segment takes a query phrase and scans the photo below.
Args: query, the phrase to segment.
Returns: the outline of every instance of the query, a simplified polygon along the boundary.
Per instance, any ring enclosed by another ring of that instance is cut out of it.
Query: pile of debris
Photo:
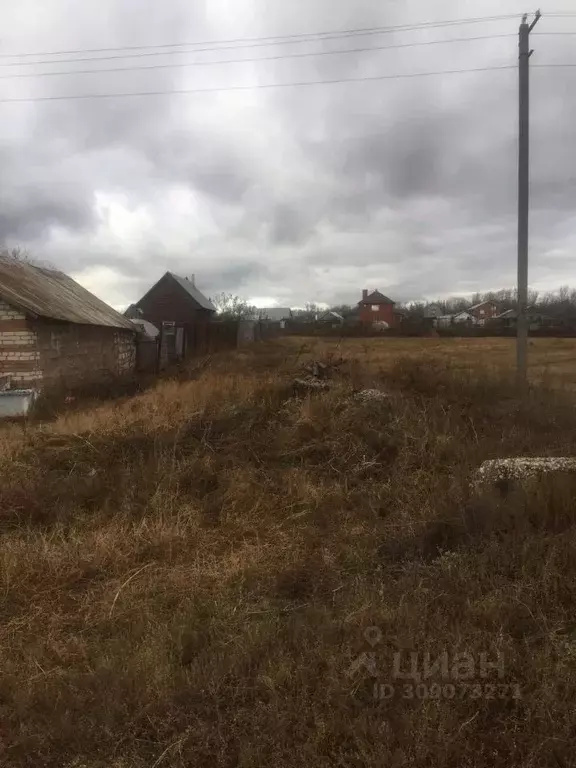
[[[381,390],[373,389],[367,389],[359,391],[353,393],[354,399],[358,400],[364,403],[371,402],[379,401],[383,401],[389,399],[390,395],[388,393]]]
[[[474,489],[478,492],[490,489],[497,489],[505,493],[518,486],[533,482],[544,476],[553,473],[576,473],[576,458],[566,457],[518,457],[514,458],[497,459],[485,461],[476,472],[472,484]]]
[[[302,366],[302,376],[293,380],[293,387],[295,395],[310,392],[328,390],[330,386],[328,379],[342,365],[343,359],[337,360],[330,360],[326,362],[316,361],[311,361]]]

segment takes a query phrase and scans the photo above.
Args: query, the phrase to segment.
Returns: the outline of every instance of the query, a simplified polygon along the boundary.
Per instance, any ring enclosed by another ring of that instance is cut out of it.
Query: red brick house
[[[493,301],[485,301],[472,306],[466,310],[473,318],[474,325],[484,325],[486,321],[495,318],[499,313],[497,304]]]
[[[370,293],[365,288],[362,293],[362,300],[358,303],[360,322],[363,324],[370,325],[376,322],[383,322],[387,323],[389,327],[395,327],[397,320],[397,316],[395,312],[395,302],[376,290]]]
[[[167,271],[160,280],[151,287],[143,297],[129,309],[139,311],[140,317],[160,329],[168,349],[167,353],[170,361],[186,357],[188,353],[201,352],[204,346],[207,346],[208,326],[216,311],[214,305],[201,292],[196,286],[194,277],[181,277]]]
[[[0,376],[4,387],[15,389],[31,387],[46,390],[63,387],[71,388],[130,373],[134,370],[136,357],[136,328],[131,322],[62,272],[38,267],[25,263],[0,259]]]

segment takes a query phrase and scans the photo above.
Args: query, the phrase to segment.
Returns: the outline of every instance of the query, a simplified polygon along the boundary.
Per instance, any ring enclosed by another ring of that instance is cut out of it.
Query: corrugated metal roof
[[[31,315],[80,324],[129,329],[135,331],[132,323],[111,307],[99,299],[68,276],[59,271],[33,266],[27,263],[15,262],[0,259],[0,296],[8,303]]]
[[[216,307],[212,304],[210,300],[205,297],[198,288],[196,288],[195,283],[190,280],[183,278],[172,273],[167,273],[180,285],[202,308],[213,311],[216,311]]]

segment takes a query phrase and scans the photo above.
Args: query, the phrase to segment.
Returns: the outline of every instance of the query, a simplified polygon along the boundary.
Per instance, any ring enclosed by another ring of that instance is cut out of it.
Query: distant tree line
[[[498,306],[501,312],[517,308],[517,293],[515,289],[503,289],[498,291],[493,291],[474,294],[471,299],[460,297],[454,297],[424,302],[410,302],[402,306],[408,316],[417,317],[423,317],[430,306],[437,306],[444,315],[456,314],[466,310],[475,305],[487,301],[494,301]],[[528,304],[530,308],[539,313],[559,318],[576,317],[576,290],[567,286],[563,286],[555,291],[543,293],[533,290],[529,291],[528,298]]]
[[[487,301],[494,301],[501,312],[517,308],[517,294],[515,289],[503,289],[498,291],[480,292],[476,293],[469,299],[457,296],[433,301],[416,301],[397,305],[410,317],[424,317],[428,307],[437,306],[443,315],[450,315],[465,311],[474,305]],[[544,293],[532,290],[528,292],[528,305],[536,312],[556,318],[576,318],[576,290],[567,286],[563,286],[555,291]],[[229,293],[220,293],[211,298],[216,307],[218,316],[222,319],[258,319],[262,311],[236,295]],[[292,310],[293,317],[301,321],[313,321],[328,310],[314,302],[307,302],[304,307]],[[356,312],[358,305],[338,304],[329,308],[347,319]],[[19,253],[16,258],[23,259]]]

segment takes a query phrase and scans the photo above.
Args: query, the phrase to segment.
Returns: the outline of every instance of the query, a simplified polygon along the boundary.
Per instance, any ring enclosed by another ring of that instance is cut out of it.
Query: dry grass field
[[[433,338],[347,339],[325,339],[313,340],[316,350],[332,351],[345,349],[345,355],[357,357],[362,363],[362,371],[391,367],[400,358],[433,358],[436,363],[449,365],[452,369],[469,370],[479,370],[487,369],[489,373],[512,374],[515,363],[515,339],[493,338]],[[530,370],[531,379],[535,383],[550,383],[576,389],[576,339],[533,338],[529,342]]]
[[[0,765],[54,768],[160,768],[258,766],[423,766],[523,768],[576,766],[576,506],[570,477],[542,485],[534,493],[476,499],[468,486],[471,473],[483,459],[515,455],[564,455],[574,453],[576,344],[568,340],[536,340],[530,348],[534,387],[520,398],[510,381],[514,346],[509,340],[284,340],[210,360],[133,398],[76,408],[49,422],[0,428]],[[290,385],[304,360],[338,361],[328,391],[296,399]],[[352,393],[366,387],[387,390],[388,400],[361,402]]]

